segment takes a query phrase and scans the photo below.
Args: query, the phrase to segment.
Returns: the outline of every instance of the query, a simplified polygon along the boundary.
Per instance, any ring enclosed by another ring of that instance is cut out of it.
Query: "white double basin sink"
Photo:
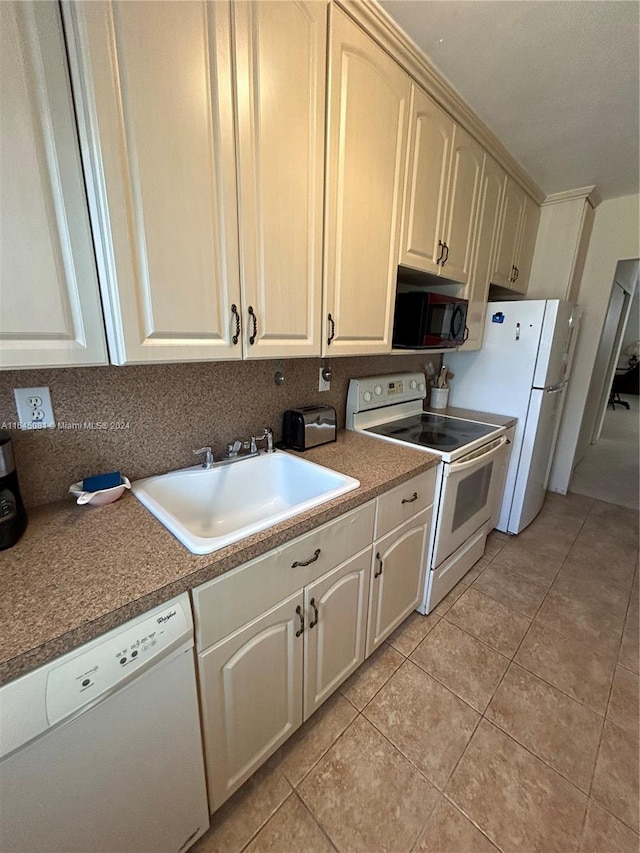
[[[304,459],[279,451],[275,451],[208,468],[192,467],[132,482],[132,492],[151,513],[192,553],[200,555],[210,553],[313,508],[359,487],[359,481]]]

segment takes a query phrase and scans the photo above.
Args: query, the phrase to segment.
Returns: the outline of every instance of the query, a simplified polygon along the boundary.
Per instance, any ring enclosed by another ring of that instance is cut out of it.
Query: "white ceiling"
[[[605,199],[639,192],[639,56],[640,4],[631,0],[382,0],[381,4],[548,195],[594,184]]]

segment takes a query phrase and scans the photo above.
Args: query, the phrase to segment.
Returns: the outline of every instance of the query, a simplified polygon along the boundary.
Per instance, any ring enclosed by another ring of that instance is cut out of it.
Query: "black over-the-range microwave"
[[[443,294],[414,290],[396,293],[395,312],[392,347],[413,349],[456,347],[464,343],[468,336],[467,320],[468,300]]]

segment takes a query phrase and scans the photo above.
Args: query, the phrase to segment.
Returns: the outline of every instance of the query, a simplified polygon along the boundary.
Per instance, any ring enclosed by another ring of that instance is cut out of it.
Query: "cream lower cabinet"
[[[211,812],[215,811],[361,665],[367,655],[415,608],[422,596],[426,571],[425,557],[436,476],[434,468],[361,507],[193,590],[193,596],[203,728]]]
[[[304,719],[306,720],[364,660],[371,560],[371,548],[359,555],[305,588],[305,611],[309,619],[305,632],[304,677]]]
[[[303,595],[301,590],[198,656],[200,686],[203,711],[210,806],[212,813],[302,724],[303,708],[301,685],[303,670],[303,640],[301,628],[303,605]]]
[[[391,352],[393,319],[410,94],[410,78],[384,51],[337,6],[332,5],[330,30],[326,190],[325,269],[323,350],[325,355],[362,355]]]
[[[205,735],[211,811],[217,809],[336,689],[364,661],[371,553],[368,549],[287,598],[198,656]]]
[[[426,562],[431,524],[437,469],[434,467],[377,498],[375,540],[373,544],[373,563],[371,577],[366,653],[368,657],[418,605],[423,595],[426,578]]]
[[[193,591],[204,734],[211,812],[218,808],[364,660],[375,503],[369,503]]]
[[[0,148],[0,369],[107,364],[107,355],[99,290],[80,157],[62,24],[58,3],[1,2],[0,7],[0,98],[2,114]]]
[[[367,656],[373,652],[417,606],[423,597],[426,574],[426,559],[431,523],[432,508],[430,507],[374,544],[374,562],[372,574],[367,636]]]

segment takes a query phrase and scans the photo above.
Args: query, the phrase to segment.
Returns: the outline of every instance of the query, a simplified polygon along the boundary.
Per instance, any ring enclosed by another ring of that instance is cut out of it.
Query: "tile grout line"
[[[317,826],[328,841],[330,845],[336,853],[339,853],[339,849],[332,839],[325,827],[315,816],[307,804],[302,798],[295,788],[293,794],[298,800],[316,826]]]
[[[263,821],[255,832],[251,836],[248,840],[240,849],[240,853],[243,853],[256,837],[266,826],[271,820],[280,810],[295,792],[293,786],[290,785],[291,789],[285,798],[271,814]]]

